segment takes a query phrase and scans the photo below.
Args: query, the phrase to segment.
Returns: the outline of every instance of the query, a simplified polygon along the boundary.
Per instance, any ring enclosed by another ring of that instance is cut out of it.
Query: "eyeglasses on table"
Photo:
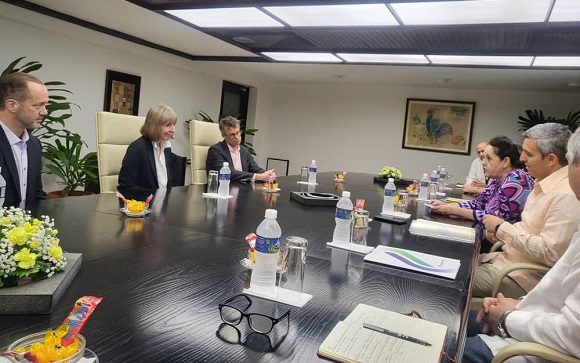
[[[246,294],[239,294],[228,299],[223,303],[219,304],[220,316],[223,322],[229,325],[234,326],[238,325],[245,316],[247,318],[249,327],[256,333],[265,334],[270,333],[275,325],[284,320],[287,320],[289,326],[290,309],[280,317],[273,317],[258,313],[244,313],[252,305],[252,301]],[[242,310],[229,304],[235,301],[242,301],[245,306]]]

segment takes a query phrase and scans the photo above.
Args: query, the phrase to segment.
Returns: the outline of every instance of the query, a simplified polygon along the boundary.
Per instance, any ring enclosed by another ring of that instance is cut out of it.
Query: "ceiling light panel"
[[[313,62],[336,63],[340,63],[343,61],[330,53],[311,53],[289,52],[262,52],[262,54],[277,61],[294,62]]]
[[[373,26],[400,25],[388,9],[385,4],[358,4],[356,5],[332,5],[310,6],[287,6],[265,7],[263,8],[291,26],[298,27],[359,26]]]
[[[580,67],[580,56],[569,56],[567,57],[563,56],[559,57],[553,57],[539,56],[535,58],[533,66],[536,67]]]
[[[554,6],[549,19],[550,22],[580,21],[580,1],[576,0],[557,0]]]
[[[165,10],[167,13],[177,17],[185,21],[202,28],[240,28],[273,27],[284,27],[284,25],[274,19],[258,9],[251,7],[246,8],[228,8],[204,9]]]
[[[441,65],[474,65],[497,66],[511,66],[528,67],[532,64],[533,56],[468,56],[446,55],[427,55],[432,64]]]
[[[406,3],[391,3],[392,7],[405,25],[437,25],[470,24],[513,23],[538,22],[544,22],[548,12],[551,0],[471,0],[469,1],[453,1]]]
[[[429,64],[429,62],[424,55],[400,54],[363,54],[341,53],[336,54],[348,62],[355,63],[393,63],[416,64]]]

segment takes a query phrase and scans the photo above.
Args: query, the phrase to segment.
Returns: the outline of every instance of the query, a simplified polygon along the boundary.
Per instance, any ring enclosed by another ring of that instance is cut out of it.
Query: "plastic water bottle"
[[[384,201],[382,209],[382,213],[384,214],[395,211],[394,210],[394,196],[396,191],[396,187],[394,183],[394,179],[392,178],[388,178],[388,183],[385,185],[384,190]]]
[[[3,176],[0,174],[0,206],[1,208],[4,204],[5,198],[6,185],[6,182]],[[0,172],[1,174],[1,166],[0,168]]]
[[[222,196],[224,197],[229,195],[229,191],[230,177],[231,172],[229,168],[229,163],[227,162],[223,162],[223,165],[219,172],[219,181],[218,196]]]
[[[445,192],[445,189],[447,181],[447,172],[445,167],[442,167],[440,172],[439,175],[439,186],[438,190],[441,192]]]
[[[280,245],[279,244],[281,233],[281,229],[277,221],[277,210],[271,209],[266,209],[265,214],[265,219],[261,222],[256,231],[257,238],[255,246],[256,262],[251,276],[250,287],[254,290],[265,293],[273,293],[276,283],[276,273],[278,262]]]
[[[353,206],[352,202],[350,199],[350,191],[342,191],[342,198],[338,202],[336,207],[335,218],[335,222],[336,224],[333,235],[333,242],[342,243],[350,243],[350,231],[352,218]]]
[[[308,168],[308,183],[312,184],[316,184],[317,165],[315,160],[312,160],[312,161],[309,167]]]
[[[428,199],[429,187],[429,181],[428,174],[424,173],[422,178],[421,178],[418,198],[423,200],[427,200]]]

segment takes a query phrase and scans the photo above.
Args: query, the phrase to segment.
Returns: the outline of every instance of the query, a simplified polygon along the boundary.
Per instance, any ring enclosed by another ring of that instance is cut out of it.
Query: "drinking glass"
[[[302,293],[305,269],[307,245],[308,241],[304,238],[296,236],[290,236],[286,238],[286,246],[284,252],[281,269],[280,287],[287,290],[291,290],[300,294]]]
[[[219,174],[216,170],[211,170],[210,172],[209,170],[207,192],[209,193],[216,194],[218,193],[219,183]]]
[[[400,191],[399,194],[399,206],[404,209],[405,208],[407,207],[409,199],[409,195],[408,192],[404,191]]]
[[[367,237],[369,226],[368,228],[369,216],[369,212],[361,209],[356,209],[358,210],[354,210],[354,220],[352,225],[351,236],[351,243],[365,245],[367,244]]]
[[[303,182],[308,182],[308,176],[309,178],[308,170],[308,166],[303,166],[301,167],[300,180]]]

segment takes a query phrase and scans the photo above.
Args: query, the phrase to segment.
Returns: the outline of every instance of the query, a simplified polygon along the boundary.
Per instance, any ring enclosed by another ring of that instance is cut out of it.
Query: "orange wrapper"
[[[61,338],[61,345],[65,347],[71,344],[77,336],[96,307],[102,299],[101,297],[83,296],[76,301],[74,307],[58,329],[59,330],[65,330],[66,334]]]

